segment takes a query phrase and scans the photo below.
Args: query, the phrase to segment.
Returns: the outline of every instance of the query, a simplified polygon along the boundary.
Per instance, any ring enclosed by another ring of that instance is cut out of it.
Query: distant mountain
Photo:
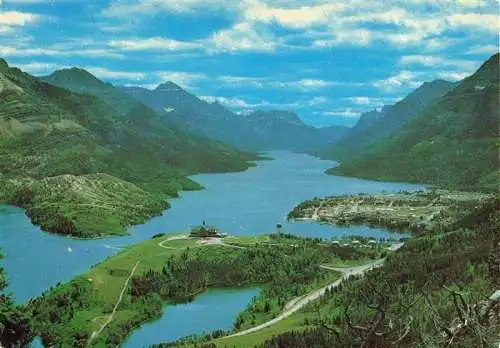
[[[423,84],[409,95],[397,103],[391,106],[385,106],[379,111],[375,110],[362,115],[359,121],[344,139],[321,153],[323,157],[330,158],[342,161],[348,160],[359,153],[370,148],[375,142],[390,136],[402,127],[410,120],[428,107],[442,96],[453,88],[456,84],[442,80],[435,80],[435,81]]]
[[[347,131],[347,127],[330,127],[326,129],[318,129],[303,123],[295,113],[284,111],[257,111],[245,116],[235,114],[217,102],[209,103],[191,94],[172,82],[168,82],[158,86],[155,90],[149,90],[138,87],[120,87],[124,92],[190,131],[201,135],[206,136],[243,149],[252,150],[265,150],[284,149],[302,151],[321,147],[339,140]]]
[[[83,237],[123,233],[128,225],[142,222],[153,215],[161,213],[168,205],[166,199],[181,189],[196,189],[200,186],[185,177],[190,174],[205,172],[238,171],[248,168],[248,161],[257,157],[215,141],[181,131],[165,118],[159,116],[148,107],[134,100],[128,104],[136,106],[126,112],[119,112],[100,99],[86,94],[79,94],[44,82],[15,68],[10,68],[4,60],[0,60],[0,201],[24,207],[34,223],[49,231]],[[109,92],[105,96],[124,94],[78,68],[51,76],[60,83],[71,84],[75,90],[80,85],[83,91],[101,89]]]
[[[57,70],[50,75],[38,78],[41,80],[56,86],[67,89],[74,92],[88,94],[98,97],[118,112],[123,113],[127,113],[140,106],[140,102],[130,97],[119,89],[114,87],[112,84],[103,82],[86,70],[74,67],[74,68]]]
[[[393,105],[386,105],[376,109],[362,114],[359,119],[355,126],[351,129],[349,133],[349,137],[351,137],[364,132],[381,119],[386,116],[391,109]]]
[[[463,81],[407,123],[389,139],[383,140],[370,149],[332,170],[331,173],[389,180],[407,180],[434,184],[473,188],[487,188],[498,190],[499,159],[498,154],[499,124],[499,54],[496,54],[481,66],[477,72]]]
[[[348,127],[336,126],[321,129],[308,125],[304,124],[296,113],[285,111],[276,110],[274,111],[256,111],[246,116],[247,125],[244,127],[251,131],[252,137],[259,143],[254,145],[267,149],[289,149],[298,151],[308,149],[313,149],[338,140],[348,131]]]

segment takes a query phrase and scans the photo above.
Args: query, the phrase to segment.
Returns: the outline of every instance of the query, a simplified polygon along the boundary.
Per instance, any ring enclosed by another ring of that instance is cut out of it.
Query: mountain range
[[[198,189],[199,185],[186,178],[193,173],[245,170],[257,156],[233,147],[250,150],[284,149],[298,151],[315,151],[324,157],[341,160],[341,164],[328,173],[384,180],[403,180],[458,187],[495,189],[498,181],[498,53],[489,59],[475,74],[458,83],[441,80],[425,83],[399,102],[364,114],[353,129],[341,127],[316,128],[303,123],[296,113],[285,111],[256,111],[246,115],[235,114],[217,102],[208,103],[171,82],[164,83],[153,90],[136,87],[116,87],[100,80],[85,70],[76,68],[61,70],[43,78],[37,78],[9,66],[4,60],[0,60],[0,201],[24,207],[32,220],[46,230],[83,237],[121,233],[131,224],[139,223],[168,207],[167,199],[182,189]]]
[[[472,75],[455,85],[439,82],[440,86],[437,90],[441,92],[450,89],[441,96],[431,100],[426,108],[410,119],[397,131],[360,151],[350,159],[344,160],[340,166],[328,172],[335,174],[385,180],[404,180],[427,183],[442,186],[452,186],[461,188],[498,190],[499,166],[498,141],[499,133],[499,55],[497,52]],[[387,117],[382,117],[370,127],[380,124]]]
[[[101,99],[116,110],[123,112],[128,112],[139,105],[148,106],[150,110],[164,117],[185,131],[217,140],[244,150],[283,150],[306,151],[332,144],[341,139],[348,131],[348,127],[338,126],[318,128],[305,124],[295,113],[281,110],[269,111],[255,111],[247,115],[236,114],[217,102],[210,103],[188,92],[171,81],[161,84],[153,90],[137,87],[114,86],[108,83],[101,81],[87,71],[79,68],[57,70],[49,76],[40,77],[43,81],[75,92],[93,95]]]
[[[347,132],[349,128],[341,126],[318,128],[305,124],[295,113],[286,111],[256,111],[246,115],[235,114],[217,102],[209,103],[191,94],[172,82],[167,82],[152,90],[136,87],[120,87],[120,89],[135,99],[147,105],[160,114],[167,117],[191,132],[212,138],[245,150],[274,150],[278,149],[300,151],[310,150],[330,144],[342,139]]]
[[[199,185],[187,179],[187,175],[202,172],[240,171],[246,169],[257,157],[216,141],[187,133],[146,106],[129,98],[111,86],[103,83],[82,70],[72,69],[73,73],[84,78],[103,91],[103,100],[87,94],[76,93],[45,82],[8,65],[6,61],[0,59],[0,201],[24,207],[34,223],[49,231],[82,237],[93,237],[105,234],[123,233],[128,225],[140,223],[168,207],[167,198],[176,194],[180,189],[198,189]],[[115,104],[123,103],[128,106],[111,108]],[[78,80],[68,81],[78,87]],[[78,92],[86,92],[85,87]]]

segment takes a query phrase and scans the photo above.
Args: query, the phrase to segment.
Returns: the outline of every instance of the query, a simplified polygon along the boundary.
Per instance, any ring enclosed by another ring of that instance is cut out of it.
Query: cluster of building
[[[196,237],[207,238],[212,237],[216,238],[218,237],[222,237],[218,229],[214,226],[207,225],[205,221],[203,221],[202,225],[194,227],[191,230],[190,236],[192,237]]]
[[[349,242],[341,242],[336,240],[331,242],[332,245],[337,246],[350,247],[348,246],[355,247],[373,247],[377,245],[378,244],[376,240],[372,239],[370,240],[368,240],[366,244],[363,244],[361,241],[357,240],[353,240]]]

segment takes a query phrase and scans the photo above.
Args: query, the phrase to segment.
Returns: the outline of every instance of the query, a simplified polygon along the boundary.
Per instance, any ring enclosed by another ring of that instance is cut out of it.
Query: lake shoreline
[[[64,282],[114,254],[116,244],[122,247],[143,241],[160,232],[177,233],[200,223],[204,220],[221,228],[222,232],[233,232],[237,235],[259,235],[274,232],[278,222],[282,223],[285,231],[296,235],[325,238],[339,238],[346,235],[360,235],[386,238],[393,235],[384,230],[360,227],[344,228],[296,223],[286,223],[286,214],[296,203],[315,195],[326,194],[342,194],[346,192],[361,192],[398,191],[402,189],[417,189],[422,186],[396,183],[382,183],[346,178],[337,178],[325,175],[324,170],[332,165],[331,161],[317,159],[307,155],[278,151],[267,154],[275,160],[257,161],[256,165],[243,172],[219,174],[201,174],[188,177],[202,185],[206,189],[199,191],[182,191],[180,197],[171,200],[172,207],[163,214],[150,219],[144,224],[130,227],[124,236],[104,236],[97,239],[74,239],[48,233],[31,224],[23,210],[19,208],[7,208],[5,214],[0,214],[0,246],[5,257],[1,262],[9,276],[9,292],[14,294],[16,302],[23,303],[60,282]],[[50,256],[40,260],[37,256],[41,247]],[[228,214],[228,206],[239,208]],[[31,269],[29,273],[22,270]]]
[[[452,228],[464,217],[472,214],[477,209],[494,200],[494,195],[470,192],[429,189],[425,191],[404,192],[393,194],[363,194],[332,197],[303,201],[292,210],[287,217],[289,221],[303,221],[323,223],[339,226],[365,225],[383,228],[396,232],[404,232],[411,231],[414,235],[431,231],[441,231]]]

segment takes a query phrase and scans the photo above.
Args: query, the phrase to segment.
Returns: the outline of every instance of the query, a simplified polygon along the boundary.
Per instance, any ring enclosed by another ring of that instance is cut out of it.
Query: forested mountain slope
[[[126,114],[120,113],[98,98],[84,94],[78,94],[46,83],[15,68],[10,68],[5,61],[0,60],[0,201],[24,207],[35,223],[40,224],[45,230],[83,237],[117,233],[122,233],[128,225],[141,222],[155,214],[161,213],[168,205],[166,198],[181,189],[198,188],[198,185],[184,177],[193,173],[244,170],[255,156],[211,140],[180,131],[167,120],[158,116],[148,108],[140,104]]]
[[[348,160],[360,152],[371,148],[376,141],[389,137],[400,129],[409,121],[453,88],[456,84],[443,80],[436,80],[428,83],[425,83],[403,99],[395,104],[390,106],[385,106],[378,111],[376,110],[363,114],[358,122],[342,141],[338,142],[321,152],[322,157],[343,161]]]
[[[499,54],[496,54],[483,64],[476,73],[462,81],[459,85],[409,122],[389,139],[380,142],[353,159],[345,162],[329,172],[338,174],[385,180],[407,180],[442,185],[475,188],[498,189],[498,147],[499,125]]]

